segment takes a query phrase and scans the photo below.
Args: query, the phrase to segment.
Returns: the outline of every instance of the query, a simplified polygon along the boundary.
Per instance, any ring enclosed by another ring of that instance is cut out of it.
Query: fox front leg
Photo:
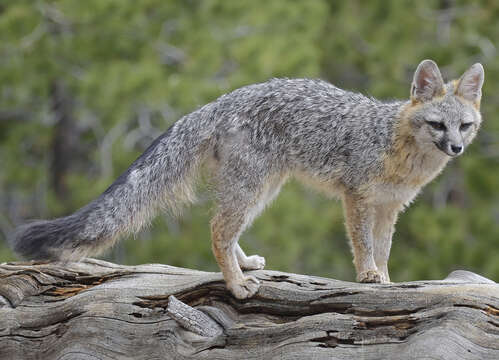
[[[374,257],[377,266],[382,275],[382,282],[390,283],[390,279],[388,271],[388,262],[394,229],[398,214],[403,208],[403,204],[393,203],[388,203],[386,204],[378,205],[375,209],[375,223],[373,231],[374,241]]]
[[[378,269],[374,257],[374,252],[373,231],[375,220],[374,209],[359,198],[351,195],[344,196],[343,202],[346,220],[346,226],[351,242],[354,258],[354,262],[357,274],[357,281],[369,283],[378,283],[382,282],[382,274]]]

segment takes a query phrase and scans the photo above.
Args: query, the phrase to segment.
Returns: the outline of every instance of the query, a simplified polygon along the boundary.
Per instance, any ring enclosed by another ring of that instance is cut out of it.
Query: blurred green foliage
[[[275,77],[321,77],[340,87],[382,98],[407,98],[413,71],[422,58],[433,58],[440,66],[445,78],[456,78],[472,63],[482,61],[486,72],[482,106],[485,121],[479,137],[464,156],[452,162],[399,219],[390,262],[391,277],[396,281],[443,277],[456,268],[469,269],[499,281],[499,114],[499,61],[495,40],[499,39],[499,1],[420,1],[396,0],[378,1],[276,0],[270,1],[176,0],[63,0],[7,0],[0,3],[0,230],[0,262],[16,259],[6,245],[7,234],[24,219],[57,217],[69,213],[96,197],[139,155],[152,140],[181,116],[235,88]],[[278,199],[243,236],[240,244],[249,252],[267,257],[267,268],[353,280],[354,272],[340,204],[291,181]],[[209,242],[210,198],[201,192],[199,204],[186,210],[183,217],[174,219],[161,214],[148,229],[116,246],[106,257],[110,260],[129,264],[157,262],[206,270],[217,270]],[[66,124],[63,128],[56,102],[65,103]],[[63,153],[57,153],[57,142],[66,141]],[[56,157],[67,164],[58,168]],[[59,85],[63,95],[53,90]]]

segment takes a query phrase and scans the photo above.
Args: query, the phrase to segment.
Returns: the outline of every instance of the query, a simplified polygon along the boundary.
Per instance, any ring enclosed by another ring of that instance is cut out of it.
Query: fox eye
[[[469,123],[462,123],[460,126],[460,131],[465,131],[469,129],[472,124],[471,122]]]
[[[433,129],[437,130],[442,131],[446,130],[446,126],[441,122],[435,121],[427,121],[425,122],[433,128]]]

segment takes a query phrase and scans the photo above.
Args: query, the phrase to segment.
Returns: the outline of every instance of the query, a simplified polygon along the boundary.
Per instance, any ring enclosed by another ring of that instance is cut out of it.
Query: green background
[[[0,261],[15,260],[6,243],[7,234],[26,219],[56,217],[70,213],[99,195],[150,143],[181,116],[235,88],[275,77],[299,77],[322,78],[343,88],[386,99],[407,98],[413,73],[419,61],[429,57],[439,64],[445,79],[458,78],[472,63],[481,62],[486,71],[482,103],[484,123],[479,136],[462,157],[452,162],[438,179],[426,187],[411,207],[399,218],[389,265],[392,281],[442,278],[455,269],[468,269],[499,281],[499,62],[497,44],[499,37],[499,1],[336,1],[316,0],[304,1],[152,0],[130,1],[119,0],[5,1],[0,2]],[[267,268],[353,280],[354,272],[340,204],[290,181],[275,202],[242,237],[240,244],[249,254],[257,253],[267,258]],[[120,243],[103,257],[112,261],[129,264],[156,262],[205,270],[218,270],[211,252],[208,226],[212,205],[203,190],[198,204],[187,209],[179,219],[160,214],[150,227]]]

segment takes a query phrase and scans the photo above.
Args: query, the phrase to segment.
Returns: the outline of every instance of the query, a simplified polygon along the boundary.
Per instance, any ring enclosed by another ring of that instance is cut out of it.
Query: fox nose
[[[451,145],[451,149],[454,154],[457,155],[461,153],[463,149],[463,148],[464,147],[460,146]]]

